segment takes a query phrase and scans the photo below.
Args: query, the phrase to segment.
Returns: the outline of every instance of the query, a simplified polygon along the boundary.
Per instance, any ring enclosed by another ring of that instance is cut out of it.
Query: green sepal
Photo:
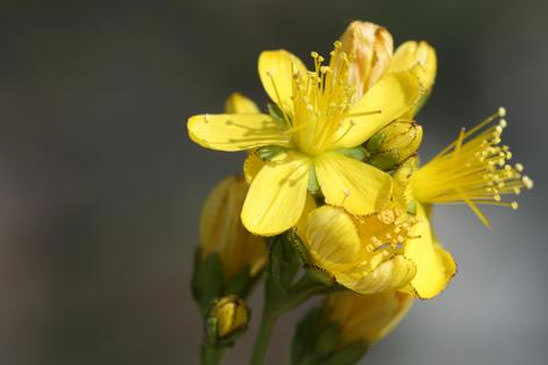
[[[314,195],[319,193],[320,189],[320,186],[317,177],[314,165],[311,165],[310,168],[309,172],[308,189],[309,192]]]
[[[335,278],[325,270],[319,267],[315,266],[309,266],[308,265],[306,274],[313,279],[313,280],[322,284],[330,287],[336,284]]]
[[[388,151],[376,155],[371,158],[367,163],[376,167],[382,170],[387,171],[393,169],[398,163],[399,159],[399,155],[397,151]]]
[[[407,207],[407,213],[412,215],[416,215],[417,211],[417,202],[414,200],[412,200],[408,202]]]
[[[289,244],[291,244],[294,250],[297,254],[300,260],[302,265],[308,265],[310,259],[308,251],[300,238],[297,233],[295,229],[287,231],[284,235],[286,240]]]
[[[259,148],[256,150],[256,154],[264,161],[270,161],[280,154],[285,152],[288,150],[286,147],[278,146],[272,145],[274,146],[266,146]]]
[[[334,151],[338,153],[339,153],[351,158],[361,161],[368,157],[370,155],[368,151],[363,147],[359,146],[354,148],[338,149]]]
[[[283,112],[279,107],[278,105],[272,103],[268,103],[267,105],[267,109],[269,114],[272,118],[283,126],[287,126],[286,127],[290,125],[290,122],[286,120]]]
[[[320,333],[317,336],[316,342],[314,347],[314,351],[315,357],[319,358],[323,358],[333,353],[334,352],[339,338],[340,332],[340,325],[336,323],[329,323],[322,328]]]
[[[379,148],[385,139],[386,138],[386,134],[382,132],[378,132],[370,138],[367,142],[365,146],[368,152],[373,155],[376,154]]]
[[[230,278],[228,280],[223,291],[223,296],[233,294],[245,298],[251,286],[252,279],[250,273],[250,265],[246,264],[239,272]]]
[[[220,257],[218,253],[210,253],[202,261],[200,251],[198,248],[195,261],[194,274],[191,283],[193,295],[199,306],[202,314],[206,315],[210,305],[213,300],[221,295],[222,285],[222,265]]]
[[[321,317],[322,309],[320,306],[316,306],[306,313],[306,314],[297,325],[293,338],[291,346],[291,365],[299,365],[312,364],[313,359],[313,350],[317,336],[317,331],[321,322]]]
[[[363,357],[366,353],[368,349],[368,345],[364,342],[358,341],[359,342],[354,342],[335,352],[330,356],[324,360],[318,363],[324,365],[353,365],[359,362]]]
[[[291,285],[294,280],[296,275],[301,267],[301,260],[294,244],[287,240],[284,234],[281,234],[273,239],[270,245],[270,253],[268,269],[269,269],[269,273],[275,284],[279,286],[283,293],[287,292],[287,290]]]
[[[218,341],[217,340],[217,330],[218,322],[217,318],[213,317],[207,317],[205,320],[205,343],[209,345],[216,345]]]

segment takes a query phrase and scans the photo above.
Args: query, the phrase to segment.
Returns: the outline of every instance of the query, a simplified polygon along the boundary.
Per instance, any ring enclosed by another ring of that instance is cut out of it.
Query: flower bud
[[[382,129],[371,138],[366,144],[366,148],[373,157],[367,162],[383,170],[388,170],[401,163],[411,156],[416,153],[422,141],[423,131],[421,126],[411,121],[397,120]]]
[[[245,229],[240,218],[240,214],[248,189],[248,185],[244,178],[239,176],[230,176],[221,181],[208,196],[203,206],[200,222],[201,254],[202,261],[211,253],[219,254],[222,270],[223,278],[230,278],[239,273],[244,269],[249,266],[250,275],[253,276],[260,272],[266,261],[266,245],[263,239],[252,234]]]
[[[413,117],[429,95],[435,81],[437,69],[437,59],[435,50],[427,43],[423,41],[418,42],[414,41],[408,41],[399,46],[396,51],[390,65],[390,72],[395,72],[408,70],[414,68],[421,84],[425,91],[425,93],[410,116]]]
[[[413,297],[404,293],[393,291],[364,295],[359,294],[348,291],[328,295],[323,303],[323,315],[327,322],[336,323],[340,325],[339,346],[343,346],[358,341],[362,341],[368,344],[374,343],[384,337],[399,324],[408,312],[413,301]]]
[[[353,21],[347,28],[340,38],[341,44],[341,50],[347,54],[350,62],[349,69],[349,80],[350,84],[355,86],[355,99],[359,100],[363,95],[387,70],[391,60],[393,51],[393,40],[391,35],[385,28],[369,22]]]
[[[250,316],[249,309],[243,300],[237,296],[233,295],[229,295],[213,303],[213,304],[209,312],[209,319],[213,318],[216,325],[215,332],[216,330],[216,338],[220,340],[224,339],[228,336],[238,331],[246,328],[249,322]]]

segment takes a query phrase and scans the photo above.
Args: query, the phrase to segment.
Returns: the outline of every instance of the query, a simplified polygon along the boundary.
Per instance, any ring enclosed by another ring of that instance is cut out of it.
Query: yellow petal
[[[260,113],[260,111],[256,104],[250,99],[246,97],[240,93],[234,91],[227,99],[225,103],[224,112],[228,114],[256,113]]]
[[[323,305],[325,309],[323,312],[328,322],[334,322],[340,325],[340,340],[341,345],[351,344],[356,341],[363,341],[367,343],[373,343],[383,338],[398,325],[409,311],[413,301],[413,297],[407,294],[393,291],[366,295],[361,295],[346,291],[329,295],[325,300]]]
[[[426,42],[407,41],[398,47],[390,64],[389,72],[396,72],[408,70],[418,64],[422,67],[417,68],[419,78],[422,85],[425,89],[430,89],[434,83],[437,70],[437,60],[436,53],[433,47]]]
[[[335,275],[335,270],[330,265],[338,265],[352,263],[360,253],[362,247],[356,226],[351,217],[341,209],[333,207],[328,205],[324,205],[314,210],[309,214],[305,232],[305,242],[313,258],[319,266]]]
[[[270,51],[264,51],[260,54],[258,62],[258,68],[260,79],[265,90],[271,99],[287,113],[293,113],[293,103],[292,99],[293,93],[293,73],[299,73],[303,74],[307,72],[306,68],[300,59],[289,52],[285,50],[274,50]]]
[[[341,127],[339,133],[341,134],[336,144],[337,148],[352,148],[359,145],[367,140],[375,133],[392,121],[403,115],[415,105],[420,95],[421,91],[420,84],[418,79],[413,70],[388,74],[380,79],[352,108],[349,115]]]
[[[442,246],[434,239],[429,221],[426,215],[424,208],[421,204],[417,204],[417,223],[411,231],[410,236],[420,238],[410,238],[404,244],[404,255],[415,263],[417,267],[417,272],[411,283],[416,295],[423,299],[429,299],[434,297],[444,290],[447,285],[456,272],[456,264],[451,254],[444,250]]]
[[[265,162],[254,152],[250,152],[247,156],[244,162],[243,166],[243,170],[246,181],[250,184],[265,164]]]
[[[328,204],[344,207],[349,212],[356,215],[366,215],[380,210],[388,200],[392,191],[392,178],[387,174],[372,166],[337,153],[330,152],[318,156],[315,160],[315,164],[316,172],[319,184]]]
[[[383,262],[379,265],[371,272],[369,273],[358,270],[346,272],[341,272],[335,275],[337,282],[357,293],[366,294],[399,289],[409,283],[416,273],[416,265],[411,261],[405,258],[401,255],[396,255],[391,259]]]
[[[241,216],[244,226],[252,233],[264,236],[272,236],[280,233],[294,226],[300,218],[306,201],[309,172],[311,162],[306,156],[293,152],[289,152],[284,160],[268,162],[259,172],[253,180],[243,207]]]
[[[245,150],[268,145],[289,146],[289,139],[284,128],[277,122],[271,119],[270,116],[263,114],[206,114],[193,116],[189,118],[187,123],[188,133],[192,141],[206,148],[225,151],[236,151]]]

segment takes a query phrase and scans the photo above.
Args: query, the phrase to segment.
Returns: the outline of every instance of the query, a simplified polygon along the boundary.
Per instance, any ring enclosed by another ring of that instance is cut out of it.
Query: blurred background
[[[48,2],[3,0],[0,9],[0,364],[196,364],[202,325],[189,291],[193,249],[197,242],[197,222],[203,198],[224,175],[240,172],[243,155],[207,151],[191,143],[185,133],[185,119],[192,114],[221,111],[226,95],[239,90],[264,105],[266,100],[256,73],[256,58],[261,50],[283,47],[306,59],[312,49],[326,53],[350,20],[367,19],[388,27],[398,44],[408,39],[426,39],[438,49],[439,75],[431,100],[418,118],[425,128],[424,155],[425,160],[455,137],[460,126],[470,126],[503,105],[508,109],[509,126],[503,136],[536,184],[535,190],[520,197],[520,210],[485,209],[495,228],[488,231],[465,206],[437,208],[434,224],[440,238],[457,259],[460,271],[448,289],[434,301],[417,301],[407,319],[385,340],[372,348],[364,364],[545,364],[548,341],[546,213],[546,163],[548,130],[546,100],[548,92],[547,3],[543,1],[333,1],[317,0],[217,1],[93,2],[53,0]],[[285,365],[293,326],[299,316],[298,311],[283,319],[276,329],[267,363]],[[227,364],[246,363],[260,312],[261,292],[254,293],[255,319],[251,329],[226,359]]]

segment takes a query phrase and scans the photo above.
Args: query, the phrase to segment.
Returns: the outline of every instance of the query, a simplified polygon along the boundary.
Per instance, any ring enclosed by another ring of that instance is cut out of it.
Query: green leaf
[[[353,158],[360,161],[364,160],[369,154],[367,150],[363,147],[359,146],[354,148],[340,149],[335,150],[335,152],[342,154],[348,157]]]
[[[309,275],[313,280],[318,282],[326,286],[331,286],[335,284],[335,280],[333,276],[331,275],[326,271],[321,268],[314,266],[310,266],[308,267],[307,268],[307,275]]]

